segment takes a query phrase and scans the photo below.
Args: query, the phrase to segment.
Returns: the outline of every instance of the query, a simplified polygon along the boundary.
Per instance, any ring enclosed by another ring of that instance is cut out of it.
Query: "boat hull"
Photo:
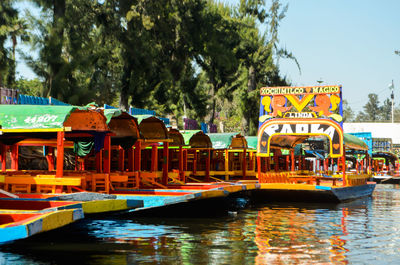
[[[262,185],[260,189],[252,191],[251,197],[252,201],[257,203],[264,202],[282,201],[301,202],[323,202],[336,203],[358,199],[359,198],[371,196],[377,184],[373,183],[364,185],[345,187],[335,187],[335,188],[319,186],[314,186],[314,188],[305,185],[304,189],[298,186],[292,189],[288,185],[283,189],[265,186]]]

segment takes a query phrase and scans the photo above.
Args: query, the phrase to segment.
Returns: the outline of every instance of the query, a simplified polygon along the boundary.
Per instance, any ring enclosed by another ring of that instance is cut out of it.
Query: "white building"
[[[391,138],[393,144],[400,144],[400,123],[345,123],[344,122],[343,127],[345,133],[367,132],[371,132],[372,136],[372,138]]]

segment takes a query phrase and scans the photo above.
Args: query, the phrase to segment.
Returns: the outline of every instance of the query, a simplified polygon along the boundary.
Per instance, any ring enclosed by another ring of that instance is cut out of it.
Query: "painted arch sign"
[[[275,120],[270,120],[263,123],[259,130],[257,151],[260,156],[269,156],[271,144],[274,143],[279,147],[279,138],[287,140],[288,137],[278,137],[281,136],[325,136],[329,139],[330,145],[330,157],[334,158],[343,156],[343,131],[339,124],[331,120],[325,119],[293,119],[289,121],[288,119],[273,119]]]

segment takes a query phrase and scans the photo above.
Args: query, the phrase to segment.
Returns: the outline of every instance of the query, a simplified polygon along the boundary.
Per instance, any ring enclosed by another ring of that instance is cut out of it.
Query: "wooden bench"
[[[41,190],[40,186],[46,186],[46,191],[50,191],[54,193],[56,186],[81,186],[81,178],[60,178],[50,177],[16,176],[6,176],[4,180],[5,185],[8,192],[11,185],[11,193],[18,192],[22,192],[31,193],[32,185],[37,185]],[[50,185],[51,189],[47,189]]]
[[[126,186],[128,182],[128,175],[124,175],[123,173],[110,173],[110,177],[111,187],[113,190],[115,186],[116,187]]]
[[[315,181],[315,177],[314,176],[302,175],[293,175],[288,177],[291,183],[296,183],[294,184],[302,183],[311,184]]]
[[[326,181],[332,181],[332,186],[336,186],[336,182],[338,181],[338,178],[332,177],[327,177],[317,176],[315,177],[316,185],[320,185],[321,181],[321,180]]]
[[[159,179],[161,179],[162,173],[163,172],[150,172],[140,171],[139,174],[140,182],[145,185],[156,186],[163,189],[167,189],[167,187],[156,181]]]

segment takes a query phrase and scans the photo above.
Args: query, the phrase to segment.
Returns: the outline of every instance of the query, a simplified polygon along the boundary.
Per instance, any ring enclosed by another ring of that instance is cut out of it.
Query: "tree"
[[[378,95],[373,93],[367,95],[369,100],[363,107],[365,113],[360,112],[356,119],[358,121],[378,121],[380,117],[379,117],[381,113],[381,107],[379,106],[379,102]]]
[[[352,122],[354,120],[355,116],[355,115],[353,111],[347,101],[348,100],[343,100],[342,104],[343,106],[343,122]]]
[[[16,22],[18,18],[18,13],[16,9],[12,7],[14,1],[10,0],[2,0],[0,3],[0,85],[11,86],[15,81],[15,58],[8,48],[5,47],[6,42],[12,34]]]
[[[34,17],[28,14],[32,27],[30,33],[32,47],[39,51],[39,55],[37,59],[28,55],[24,57],[28,64],[32,69],[44,82],[43,90],[40,95],[47,97],[50,96],[69,103],[79,105],[87,104],[95,99],[96,91],[90,90],[90,83],[93,66],[95,66],[95,60],[98,56],[97,49],[98,47],[95,23],[95,16],[96,6],[93,1],[87,0],[80,1],[76,0],[62,0],[58,1],[46,0],[33,0],[41,9],[41,13],[40,17]]]
[[[383,103],[383,104],[380,108],[380,114],[379,116],[380,120],[385,121],[391,121],[392,111],[392,103],[390,99],[388,97]]]
[[[236,79],[236,75],[239,64],[236,54],[239,43],[238,27],[239,27],[238,21],[233,18],[231,12],[230,8],[221,4],[214,4],[212,2],[207,7],[207,17],[203,22],[201,36],[202,48],[195,57],[196,62],[207,75],[209,86],[208,94],[210,98],[208,105],[208,122],[213,124],[217,109],[217,99],[225,94],[219,93],[221,88],[228,86]]]
[[[19,78],[16,82],[15,88],[19,90],[19,93],[32,96],[40,96],[40,93],[43,89],[43,83],[38,79],[26,80],[28,79]]]
[[[242,132],[245,134],[256,134],[258,126],[258,116],[254,114],[258,113],[259,95],[258,88],[262,86],[288,85],[288,82],[280,76],[277,60],[281,57],[285,57],[298,61],[287,50],[279,48],[278,29],[280,22],[285,16],[288,6],[282,6],[278,0],[273,0],[268,10],[264,8],[266,2],[262,0],[251,1],[247,0],[241,0],[239,5],[238,16],[241,22],[244,26],[240,28],[240,42],[239,51],[241,63],[240,71],[244,71],[240,80],[241,84],[238,84],[239,96],[241,100],[240,107],[240,116],[242,116]],[[257,25],[263,25],[266,29],[262,34]]]

